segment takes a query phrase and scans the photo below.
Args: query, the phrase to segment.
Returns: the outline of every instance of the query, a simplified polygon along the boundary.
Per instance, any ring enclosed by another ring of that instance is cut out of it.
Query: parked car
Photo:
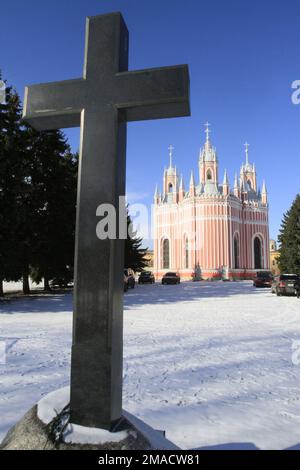
[[[162,284],[179,284],[180,282],[180,277],[178,273],[174,272],[167,272],[162,278]]]
[[[152,284],[155,283],[155,278],[152,272],[148,271],[142,271],[139,276],[138,282],[139,284],[150,283]]]
[[[51,288],[52,287],[56,287],[65,288],[69,287],[71,283],[71,279],[69,278],[61,277],[57,277],[50,281]]]
[[[296,294],[295,283],[300,279],[298,275],[294,274],[280,274],[282,275],[275,276],[272,283],[272,287],[271,289],[272,293],[276,293],[278,297],[279,296],[286,294],[290,294],[294,295]]]
[[[135,286],[135,276],[133,270],[129,268],[125,269],[124,268],[124,273],[127,278],[127,282],[128,288],[132,288],[132,290]]]
[[[125,276],[125,272],[123,275],[124,277],[124,292],[127,292],[128,290],[128,279],[126,275]]]
[[[298,299],[300,298],[300,276],[299,279],[295,281],[295,286],[294,284],[295,289],[295,293]]]
[[[272,286],[273,276],[271,272],[267,271],[258,271],[254,280],[253,281],[253,286],[256,287],[270,287]]]

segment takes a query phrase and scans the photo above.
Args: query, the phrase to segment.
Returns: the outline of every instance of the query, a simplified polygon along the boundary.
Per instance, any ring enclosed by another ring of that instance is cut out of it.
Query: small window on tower
[[[212,178],[212,174],[210,168],[207,172],[207,180],[211,180]]]
[[[171,194],[173,191],[173,186],[171,182],[168,187],[168,190]]]

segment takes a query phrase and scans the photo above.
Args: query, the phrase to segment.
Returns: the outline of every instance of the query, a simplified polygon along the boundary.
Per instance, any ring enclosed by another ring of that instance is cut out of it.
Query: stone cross
[[[74,308],[71,372],[71,396],[70,400],[71,422],[86,426],[113,429],[122,414],[123,313],[123,294],[124,240],[98,239],[96,235],[96,210],[101,203],[112,204],[117,210],[119,196],[125,195],[126,145],[126,122],[130,121],[173,117],[190,115],[189,100],[189,84],[188,67],[184,65],[133,71],[128,71],[128,31],[120,12],[87,18],[85,54],[83,78],[44,84],[33,85],[25,88],[24,119],[37,130],[45,130],[80,126],[80,146],[75,251]]]

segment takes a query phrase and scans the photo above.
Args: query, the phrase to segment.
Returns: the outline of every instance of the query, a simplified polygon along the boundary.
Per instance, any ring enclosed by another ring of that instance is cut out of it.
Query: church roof
[[[212,181],[207,181],[204,185],[204,191],[203,191],[205,195],[212,195],[210,196],[218,195],[220,194],[218,189],[217,184]]]
[[[257,182],[255,165],[249,162],[249,144],[245,143],[245,150],[246,158],[241,167],[239,175],[235,173],[234,183],[231,189],[230,185],[227,170],[225,170],[223,180],[219,181],[218,176],[218,165],[216,149],[212,145],[210,138],[210,133],[209,124],[206,122],[206,140],[200,152],[199,171],[199,183],[195,183],[194,174],[192,170],[189,185],[185,192],[182,174],[180,178],[176,168],[173,164],[173,152],[174,148],[171,144],[168,148],[169,152],[169,166],[164,171],[164,188],[161,197],[157,188],[155,192],[155,199],[164,202],[180,202],[184,199],[196,196],[212,197],[213,198],[231,195],[248,204],[252,202],[256,204],[261,202],[263,194],[265,194],[264,202],[267,200],[267,190],[264,182],[262,192],[257,189]],[[181,196],[177,197],[177,192],[181,192]]]

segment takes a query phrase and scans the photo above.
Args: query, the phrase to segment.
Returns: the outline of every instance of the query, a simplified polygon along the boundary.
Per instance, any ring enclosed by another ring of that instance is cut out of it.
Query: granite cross
[[[124,240],[99,239],[96,235],[96,209],[102,203],[112,204],[117,210],[119,196],[125,195],[126,121],[186,116],[190,115],[188,67],[184,65],[133,71],[128,71],[128,32],[120,12],[87,18],[85,54],[83,78],[35,85],[25,88],[24,120],[38,130],[47,130],[80,126],[80,147],[76,227],[73,337],[71,367],[71,395],[70,400],[71,422],[86,426],[112,429],[122,414],[123,313],[123,264]]]

